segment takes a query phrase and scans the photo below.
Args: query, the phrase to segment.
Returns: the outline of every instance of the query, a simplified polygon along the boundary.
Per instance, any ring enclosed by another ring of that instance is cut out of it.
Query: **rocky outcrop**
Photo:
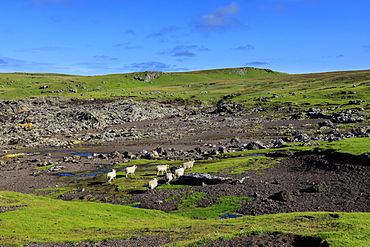
[[[146,82],[150,82],[155,79],[161,76],[161,75],[165,75],[169,73],[167,73],[158,71],[148,71],[144,72],[141,72],[135,73],[133,78],[140,81]]]
[[[146,120],[176,115],[184,112],[184,107],[178,106],[169,106],[153,102],[135,102],[131,100],[122,100],[102,102],[91,99],[81,99],[77,100],[55,97],[49,97],[47,98],[36,98],[21,100],[7,101],[0,101],[0,120],[2,123],[0,129],[3,138],[0,139],[0,144],[29,144],[34,143],[43,144],[47,140],[49,146],[53,141],[47,136],[62,134],[67,136],[69,133],[71,138],[76,137],[71,133],[82,131],[97,129],[102,130],[108,126],[122,124],[129,122]],[[85,141],[95,139],[100,139],[100,141],[109,141],[109,139],[119,136],[135,136],[135,131],[121,130],[119,132],[112,130],[97,134],[88,134],[82,137],[79,141]]]
[[[347,110],[343,110],[333,114],[333,117],[332,115],[333,122],[340,123],[350,123],[361,122],[365,120],[365,114],[361,114],[363,113],[349,109]]]
[[[224,114],[229,114],[242,113],[246,111],[243,106],[244,105],[240,104],[230,101],[228,101],[222,100],[218,102],[216,106],[216,110],[215,108],[212,113],[217,114],[223,115]]]

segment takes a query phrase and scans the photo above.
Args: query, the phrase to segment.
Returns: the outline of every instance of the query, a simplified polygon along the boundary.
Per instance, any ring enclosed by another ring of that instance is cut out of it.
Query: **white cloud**
[[[231,28],[240,27],[244,24],[236,17],[239,15],[240,9],[239,5],[233,1],[229,6],[223,6],[193,21],[194,27],[199,31],[207,33],[212,32],[223,32]]]

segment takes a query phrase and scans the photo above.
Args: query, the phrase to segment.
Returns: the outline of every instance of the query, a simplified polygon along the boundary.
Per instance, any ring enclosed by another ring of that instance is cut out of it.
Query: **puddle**
[[[59,150],[55,150],[55,152],[63,152],[72,154],[80,156],[88,156],[93,157],[97,157],[101,154],[93,153],[83,153],[71,151]]]
[[[67,177],[78,179],[89,178],[94,177],[98,175],[105,174],[112,169],[108,168],[102,168],[96,171],[89,171],[82,173],[77,174],[69,173],[59,173],[57,174],[58,176]]]
[[[263,154],[250,154],[252,155],[247,155],[250,156],[266,156]]]
[[[220,215],[219,218],[224,219],[229,219],[242,217],[245,215],[237,214],[223,214],[225,215]]]
[[[74,155],[83,156],[92,157],[96,158],[100,155],[106,155],[108,154],[94,153],[89,153],[79,152],[64,150],[51,150],[49,151],[44,151],[40,153],[44,153],[59,152],[69,153]]]
[[[141,209],[145,209],[144,208],[139,206],[140,205],[134,205],[130,207],[132,207]]]

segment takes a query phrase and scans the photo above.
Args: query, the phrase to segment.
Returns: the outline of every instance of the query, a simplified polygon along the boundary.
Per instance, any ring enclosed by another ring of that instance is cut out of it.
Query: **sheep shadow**
[[[145,189],[143,190],[133,190],[129,192],[128,193],[128,194],[133,195],[137,195],[144,194],[149,190]]]
[[[107,181],[101,182],[103,181],[97,181],[89,183],[89,186],[101,186],[107,183],[105,182]]]

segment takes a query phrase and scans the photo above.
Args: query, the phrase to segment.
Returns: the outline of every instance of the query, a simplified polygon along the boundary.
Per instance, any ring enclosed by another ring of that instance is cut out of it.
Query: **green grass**
[[[174,214],[182,216],[187,218],[194,219],[208,220],[211,219],[219,219],[223,215],[228,213],[232,213],[241,206],[240,202],[243,200],[251,201],[248,197],[244,197],[238,198],[230,196],[225,196],[218,198],[221,202],[217,204],[212,204],[211,206],[203,208],[199,208],[195,203],[203,198],[207,195],[204,193],[195,193],[190,195],[180,198],[180,203],[177,209],[169,213]]]
[[[258,106],[293,106],[305,109],[312,107],[322,107],[335,106],[344,109],[350,109],[366,105],[370,100],[369,87],[370,71],[349,71],[309,74],[291,75],[252,68],[243,69],[248,72],[244,75],[240,75],[234,71],[244,70],[240,69],[229,69],[173,73],[162,75],[151,82],[144,82],[133,78],[139,73],[107,75],[94,77],[51,74],[34,74],[24,73],[0,74],[0,99],[12,99],[27,98],[33,96],[55,96],[106,99],[111,98],[128,98],[142,100],[166,101],[181,98],[186,103],[196,103],[217,102],[227,94],[233,95],[231,100],[242,104],[247,108]],[[366,100],[361,105],[348,105],[349,100]],[[269,102],[259,101],[261,97],[270,100]],[[62,92],[54,93],[48,91],[67,90]],[[45,89],[39,88],[46,85],[50,87]],[[70,92],[77,89],[77,93]]]
[[[94,190],[109,191],[125,198],[130,190],[145,190],[146,182],[156,176],[155,165],[160,164],[179,165],[181,161],[172,162],[147,160],[136,160],[129,163],[118,164],[117,168],[122,169],[126,166],[138,165],[136,176],[126,179],[124,170],[119,170],[118,177],[111,185],[106,183],[104,174],[93,179],[82,179],[66,188],[52,189],[49,197],[30,195],[4,191],[0,192],[0,206],[23,206],[14,211],[0,213],[0,246],[10,245],[19,246],[28,243],[68,241],[72,242],[89,241],[98,242],[104,239],[125,238],[146,235],[166,235],[177,242],[168,246],[193,246],[220,238],[225,239],[237,236],[267,232],[277,232],[322,238],[334,246],[369,246],[370,213],[342,213],[312,212],[254,216],[245,216],[241,218],[221,220],[217,217],[225,213],[231,213],[240,206],[239,202],[249,198],[222,197],[217,199],[221,202],[206,208],[198,208],[196,202],[203,199],[205,194],[189,191],[180,197],[170,198],[180,202],[178,209],[169,213],[153,210],[139,209],[127,206],[77,201],[70,202],[52,199],[66,192],[72,192],[81,186]],[[289,112],[291,107],[295,108],[295,112],[301,112],[311,107],[327,109],[329,113],[345,109],[364,108],[365,120],[363,125],[367,127],[369,110],[367,104],[370,100],[370,70],[293,75],[252,68],[186,72],[182,73],[169,73],[147,83],[134,79],[135,75],[145,76],[145,73],[135,73],[88,77],[71,75],[26,73],[0,74],[0,99],[15,99],[53,96],[105,99],[123,99],[146,100],[162,102],[178,99],[185,104],[208,104],[217,102],[229,94],[231,99],[226,99],[241,104],[246,108],[261,107],[273,109],[278,107]],[[277,159],[261,156],[247,156],[252,154],[288,150],[293,152],[308,151],[338,153],[357,156],[370,151],[370,138],[352,138],[332,143],[323,143],[316,147],[288,145],[278,149],[248,151],[217,155],[218,160],[196,161],[193,171],[209,173],[246,173],[250,170],[258,170],[267,168],[276,163]],[[160,185],[159,189],[169,190],[186,187],[183,185]],[[358,124],[339,125],[338,128],[355,128]],[[358,105],[350,105],[349,100],[364,100]],[[12,158],[4,155],[3,159]],[[42,85],[49,88],[41,89]]]
[[[166,235],[177,241],[170,246],[189,246],[198,241],[202,241],[207,238],[211,240],[221,238],[225,239],[235,236],[268,232],[277,232],[307,236],[321,237],[334,246],[367,246],[370,217],[370,213],[327,213],[323,212],[279,214],[274,215],[248,216],[232,219],[214,219],[214,215],[208,215],[208,210],[199,208],[191,215],[168,214],[160,211],[141,209],[127,206],[88,202],[72,202],[50,199],[40,196],[2,191],[0,199],[0,206],[23,206],[14,211],[0,213],[1,224],[0,233],[0,245],[21,246],[26,243],[59,242],[72,242],[91,241],[97,243],[103,239],[126,238],[149,235]],[[209,211],[218,214],[230,210],[235,207],[240,198],[222,197],[220,205],[213,205]],[[196,219],[198,214],[203,220]],[[199,199],[202,195],[193,197]],[[228,205],[228,209],[221,205]]]
[[[1,195],[9,200],[16,201],[15,203],[5,203],[1,206],[26,205],[13,211],[0,214],[2,225],[0,232],[3,237],[0,243],[5,244],[8,238],[10,243],[14,242],[25,243],[25,241],[31,242],[66,241],[80,241],[84,239],[97,239],[114,235],[118,236],[134,229],[139,230],[145,228],[147,224],[142,224],[142,221],[157,225],[167,224],[165,221],[171,222],[176,224],[176,217],[171,217],[166,215],[163,219],[163,213],[159,211],[138,210],[131,207],[94,203],[69,202],[57,201],[41,197],[10,192],[1,192]],[[114,225],[119,224],[120,226]]]
[[[370,138],[348,138],[350,139],[346,139],[326,144],[317,148],[318,151],[323,152],[328,151],[346,154],[359,155],[361,155],[365,153],[370,152]]]
[[[142,95],[149,94],[151,98],[154,92],[155,97],[164,93],[169,94],[165,98],[173,98],[180,97],[186,99],[190,98],[190,94],[197,93],[201,84],[201,90],[215,89],[219,95],[221,89],[229,88],[228,80],[242,80],[241,78],[267,77],[283,75],[283,73],[271,72],[259,69],[249,68],[247,73],[241,76],[232,72],[234,70],[241,70],[239,69],[230,69],[207,71],[201,71],[181,73],[171,73],[161,76],[150,83],[137,80],[135,76],[145,74],[143,73],[120,74],[89,77],[91,76],[79,76],[51,74],[26,73],[0,74],[0,94],[1,98],[8,99],[23,98],[33,96],[52,96],[108,98],[112,97],[136,97],[141,99],[149,97]],[[48,86],[48,88],[41,89],[42,86]],[[78,90],[74,93],[69,90]],[[61,92],[54,92],[60,90],[66,90]]]
[[[255,170],[264,169],[269,167],[273,164],[276,163],[276,159],[269,158],[265,156],[247,156],[237,157],[243,154],[240,152],[236,157],[232,158],[226,158],[218,160],[211,162],[204,163],[200,162],[196,162],[194,166],[194,171],[208,173],[213,173],[222,172],[234,174],[243,173],[247,172],[249,170]],[[249,152],[242,152],[245,153]]]

